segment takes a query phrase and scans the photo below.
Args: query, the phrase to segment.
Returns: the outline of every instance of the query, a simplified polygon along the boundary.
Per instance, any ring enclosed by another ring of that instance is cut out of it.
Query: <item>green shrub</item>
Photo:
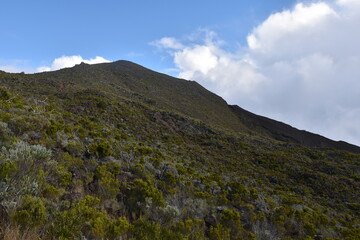
[[[107,163],[107,164],[100,166],[97,167],[95,175],[96,179],[97,179],[97,183],[100,196],[106,199],[107,198],[112,198],[116,196],[119,192],[120,183],[119,182],[116,177],[120,172],[120,166],[115,163]]]
[[[100,199],[89,196],[86,196],[85,199],[76,202],[74,206],[57,214],[53,227],[51,230],[51,235],[56,238],[69,239],[78,239],[82,236],[85,236],[90,239],[117,239],[127,232],[130,226],[126,218],[122,217],[115,220],[112,220],[105,211],[100,211],[99,208]]]
[[[0,100],[9,100],[12,96],[5,88],[1,87],[0,88]]]
[[[193,239],[200,240],[205,239],[204,234],[205,226],[204,221],[203,221],[199,219],[193,219],[189,218],[182,221],[181,221],[173,227],[171,228],[175,231],[180,233],[183,237],[183,239]]]
[[[63,123],[56,121],[52,119],[50,121],[50,125],[47,127],[46,132],[48,135],[53,136],[59,131],[60,131],[64,130],[64,126]]]
[[[77,157],[75,157],[71,155],[67,152],[64,152],[60,158],[60,164],[65,168],[70,170],[75,169],[79,169],[83,168],[84,164],[84,161],[81,159]]]
[[[47,185],[44,190],[43,195],[45,197],[49,199],[50,199],[54,200],[58,198],[61,193],[61,190],[57,188],[56,187],[51,185]]]
[[[91,144],[89,148],[90,152],[100,158],[108,156],[110,156],[113,154],[112,149],[110,143],[106,140],[101,140],[100,142]]]
[[[0,160],[0,180],[5,181],[7,181],[16,174],[17,170],[17,164],[13,161],[6,161],[4,162]]]
[[[161,158],[157,157],[150,157],[149,160],[155,168],[159,168],[161,166],[162,160]]]
[[[16,210],[16,211],[13,217],[16,222],[17,223],[23,227],[36,227],[40,226],[45,222],[47,215],[45,206],[41,199],[38,199],[33,197],[29,195],[27,195],[22,198],[22,203],[20,208]]]
[[[10,129],[16,134],[19,135],[27,134],[33,132],[40,134],[42,132],[44,128],[46,128],[48,124],[48,120],[41,116],[28,114],[30,115],[20,116],[14,116],[14,117],[10,119],[9,124]]]
[[[115,177],[120,174],[121,170],[121,168],[119,164],[115,162],[109,162],[105,163],[105,164],[107,171],[108,171]]]
[[[58,181],[59,185],[63,187],[66,187],[70,185],[72,180],[72,173],[66,170],[66,168],[62,166],[58,166],[55,170],[56,175],[57,173]]]
[[[239,182],[230,182],[229,186],[231,190],[230,189],[229,194],[228,196],[229,200],[233,202],[233,204],[239,205],[241,202],[245,201],[245,202],[249,201],[251,197],[251,193],[244,185]]]
[[[304,228],[307,235],[311,236],[315,235],[316,231],[316,229],[314,225],[308,222],[304,223]]]
[[[225,240],[230,239],[230,228],[226,227],[219,223],[214,226],[211,226],[209,232],[209,239],[212,240]]]
[[[131,232],[134,238],[135,239],[148,240],[161,239],[161,229],[159,225],[157,223],[145,220],[141,218],[139,219],[133,223],[133,227]]]
[[[159,206],[163,207],[164,206],[164,202],[162,192],[154,187],[153,187],[151,183],[147,182],[144,181],[140,179],[136,179],[133,185],[128,193],[126,202],[127,202],[128,207],[132,210],[136,210],[141,212],[141,206],[142,206],[147,203],[146,202],[149,198],[154,206]]]
[[[73,141],[69,141],[65,148],[66,153],[67,152],[73,156],[81,156],[85,149],[83,145],[80,143]]]
[[[178,181],[177,180],[173,173],[169,172],[167,172],[163,175],[163,179],[162,180],[166,182],[168,185],[172,186],[172,187],[176,185]]]
[[[91,234],[95,237],[100,239],[104,239],[105,238],[107,234],[107,230],[109,229],[110,225],[110,220],[107,216],[106,214],[100,214],[100,215],[94,218],[90,219],[89,224],[90,222],[90,228]]]
[[[128,221],[125,217],[121,217],[111,223],[108,234],[107,234],[110,239],[113,239],[118,238],[125,234],[130,229],[130,225]]]
[[[242,230],[242,226],[240,220],[240,216],[239,212],[234,209],[225,209],[221,214],[220,219],[220,223],[230,229],[230,230],[231,239],[239,239]]]
[[[341,231],[342,235],[343,235],[345,240],[355,240],[359,239],[360,233],[360,227],[356,227],[358,228],[345,229]]]
[[[135,154],[138,155],[149,155],[153,152],[152,148],[151,148],[147,146],[138,146],[140,147],[136,147]]]
[[[108,217],[106,213],[98,210],[98,208],[100,201],[99,199],[87,195],[85,198],[77,202],[70,208],[63,211],[57,213],[55,217],[55,221],[51,230],[51,235],[56,238],[71,239],[77,239],[84,235],[89,235],[93,238],[104,238],[108,234],[112,221]]]

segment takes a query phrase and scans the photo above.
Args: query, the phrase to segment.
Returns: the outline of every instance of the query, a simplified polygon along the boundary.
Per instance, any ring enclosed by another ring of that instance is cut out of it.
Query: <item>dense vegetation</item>
[[[29,83],[39,75],[6,74],[0,71],[0,209],[0,238],[11,239],[254,239],[360,239],[360,154],[332,149],[318,149],[274,140],[258,135],[236,132],[214,126],[176,111],[169,111],[154,105],[148,100],[144,102],[126,95],[116,95],[105,87],[85,87],[74,82],[69,89],[43,84]]]

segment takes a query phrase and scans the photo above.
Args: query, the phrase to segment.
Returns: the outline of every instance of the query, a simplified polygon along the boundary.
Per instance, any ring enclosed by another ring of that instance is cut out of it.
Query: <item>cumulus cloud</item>
[[[63,56],[59,58],[57,58],[52,62],[51,66],[42,66],[38,68],[37,67],[37,72],[52,71],[58,70],[63,68],[67,68],[75,66],[76,64],[80,64],[82,62],[89,64],[94,64],[110,62],[110,61],[102,57],[98,56],[94,58],[88,59],[84,59],[80,56],[76,56]]]
[[[238,95],[240,89],[244,93],[250,93],[261,82],[265,79],[261,74],[256,71],[256,67],[249,61],[242,59],[237,60],[236,57],[223,51],[216,45],[209,43],[209,45],[202,46],[200,45],[184,48],[183,50],[179,51],[174,54],[174,62],[180,69],[179,77],[186,79],[194,79],[206,86],[213,91],[215,91],[230,101],[236,95],[236,100],[240,100],[241,96]]]
[[[324,29],[327,29],[327,25],[337,18],[337,14],[328,4],[321,2],[308,5],[305,5],[301,3],[297,4],[291,11],[287,10],[279,13],[273,14],[261,24],[253,30],[253,31],[247,38],[248,45],[253,54],[259,54],[263,55],[262,57],[274,59],[276,57],[281,58],[302,55],[306,52],[319,51],[319,40],[326,40],[324,39],[316,39],[316,37],[323,34]],[[304,44],[310,44],[304,48]],[[304,38],[308,41],[303,42]]]
[[[177,39],[169,37],[164,37],[159,40],[150,43],[150,44],[159,48],[179,49],[180,49],[184,48],[183,44],[178,41]]]
[[[291,9],[272,14],[263,22],[257,26],[248,34],[246,47],[239,53],[225,51],[219,41],[214,41],[207,39],[201,44],[184,44],[171,37],[172,41],[177,43],[176,48],[163,41],[158,41],[159,45],[170,52],[179,71],[179,77],[195,80],[214,92],[224,97],[228,102],[242,106],[256,113],[268,116],[288,123],[296,127],[318,133],[337,140],[341,139],[360,145],[360,77],[360,30],[358,26],[360,19],[360,0],[338,0],[333,2],[299,3]]]

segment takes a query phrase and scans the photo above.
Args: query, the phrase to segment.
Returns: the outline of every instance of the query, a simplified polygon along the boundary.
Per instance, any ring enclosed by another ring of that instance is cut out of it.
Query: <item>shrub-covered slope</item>
[[[329,239],[358,239],[360,232],[359,224],[360,154],[332,149],[318,149],[307,146],[273,140],[260,134],[248,134],[247,127],[240,122],[239,127],[245,131],[230,131],[221,124],[223,120],[206,120],[172,107],[171,95],[164,97],[154,92],[154,101],[142,92],[151,91],[152,79],[144,81],[144,89],[129,86],[138,78],[144,77],[141,72],[123,78],[129,80],[116,83],[119,78],[113,78],[109,71],[114,71],[114,75],[122,73],[117,70],[118,65],[109,64],[90,69],[85,65],[50,73],[31,75],[0,73],[0,238],[11,239],[132,239]],[[181,96],[173,96],[177,102],[187,93],[184,88]],[[206,111],[198,106],[193,106],[192,111]],[[96,82],[93,76],[104,76]],[[178,81],[179,86],[192,88]],[[198,98],[205,100],[207,96]]]
[[[53,72],[48,72],[31,75],[10,76],[0,79],[0,84],[10,85],[29,94],[41,94],[45,96],[55,96],[62,99],[71,97],[78,89],[96,89],[118,97],[124,97],[156,108],[179,113],[192,118],[198,119],[211,126],[232,132],[239,132],[263,136],[282,141],[296,143],[312,147],[325,148],[332,148],[360,153],[360,147],[343,142],[336,142],[321,136],[305,131],[301,131],[286,124],[253,114],[237,106],[230,106],[220,97],[207,90],[195,82],[175,78],[155,72],[128,61],[117,61],[117,62],[92,65],[82,63],[74,67]]]

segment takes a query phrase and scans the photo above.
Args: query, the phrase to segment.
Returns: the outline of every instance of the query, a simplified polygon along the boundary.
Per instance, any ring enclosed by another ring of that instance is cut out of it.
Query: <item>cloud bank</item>
[[[37,68],[36,72],[53,71],[58,70],[63,68],[67,68],[75,66],[76,64],[80,64],[82,62],[89,64],[94,64],[110,62],[110,61],[102,57],[98,56],[94,58],[88,59],[84,59],[80,56],[79,55],[75,56],[63,56],[59,58],[57,58],[52,62],[51,66],[42,66],[38,68]]]
[[[207,34],[203,43],[194,43],[184,44],[174,38],[164,38],[156,41],[156,46],[169,52],[179,72],[178,77],[195,80],[212,91],[222,96],[231,104],[237,104],[251,111],[286,122],[298,128],[318,133],[337,140],[341,139],[356,144],[360,146],[360,29],[357,25],[360,21],[360,0],[339,0],[331,2],[299,3],[291,9],[272,14],[264,21],[253,29],[247,36],[247,45],[238,52],[231,52],[225,51],[221,41],[215,39],[215,33]]]

